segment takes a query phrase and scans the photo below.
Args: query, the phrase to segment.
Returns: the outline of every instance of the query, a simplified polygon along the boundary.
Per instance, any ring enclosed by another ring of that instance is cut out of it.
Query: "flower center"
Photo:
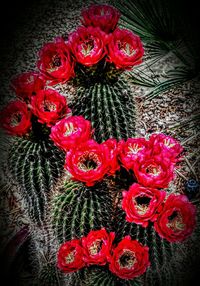
[[[45,112],[49,112],[56,111],[56,109],[57,109],[55,104],[50,101],[46,100],[44,100],[42,106],[42,107]]]
[[[132,144],[131,144],[128,146],[129,152],[127,153],[132,154],[136,154],[141,150],[144,148],[142,146],[138,146],[140,145],[136,143]]]
[[[134,200],[136,203],[136,207],[138,214],[142,215],[145,214],[148,209],[150,201],[151,201],[151,198],[144,196],[138,196],[140,197],[136,197]]]
[[[149,165],[146,169],[146,173],[154,176],[158,176],[161,172],[160,168],[158,167],[160,166],[154,165]]]
[[[104,9],[101,9],[100,12],[100,16],[104,16],[105,14],[105,13]]]
[[[91,255],[95,255],[100,252],[100,251],[102,247],[103,242],[102,240],[98,240],[98,239],[92,243],[89,249],[89,251]]]
[[[167,147],[172,148],[175,144],[170,141],[172,140],[168,139],[164,139],[164,145]]]
[[[10,125],[11,127],[15,127],[19,125],[21,121],[22,117],[21,113],[17,113],[13,114],[10,121]]]
[[[105,16],[110,15],[110,11],[106,10],[103,8],[100,10],[100,16]]]
[[[174,212],[168,217],[168,221],[167,226],[173,230],[175,232],[183,231],[185,229],[185,225],[183,221],[183,219],[180,212],[176,211],[172,211]]]
[[[52,68],[55,68],[61,66],[61,59],[59,55],[57,54],[53,56],[52,59]]]
[[[89,40],[84,41],[84,43],[82,43],[82,51],[81,51],[82,53],[85,57],[89,55],[90,55],[90,54],[94,47],[94,41],[91,39],[87,39]]]
[[[119,259],[119,262],[118,260],[120,267],[120,268],[124,268],[131,269],[134,265],[136,261],[134,253],[128,250],[125,250],[124,252]]]
[[[78,166],[81,170],[86,171],[93,170],[95,169],[99,166],[100,162],[98,157],[97,154],[96,154],[92,152],[86,152],[79,158],[79,162]]]
[[[136,51],[135,51],[129,43],[125,42],[118,41],[118,49],[124,53],[125,55],[132,56],[134,55]]]
[[[34,76],[31,75],[28,79],[27,77],[26,83],[29,84],[33,83],[34,81]]]
[[[72,133],[76,133],[77,129],[77,128],[74,127],[72,122],[68,123],[66,123],[65,126],[66,130],[64,134],[65,137],[66,135],[66,137],[72,134]]]
[[[76,250],[74,250],[68,254],[65,259],[66,264],[69,264],[73,262],[75,258]]]
[[[109,10],[104,8],[103,6],[101,9],[95,9],[93,12],[95,16],[105,16],[110,15],[110,11]]]

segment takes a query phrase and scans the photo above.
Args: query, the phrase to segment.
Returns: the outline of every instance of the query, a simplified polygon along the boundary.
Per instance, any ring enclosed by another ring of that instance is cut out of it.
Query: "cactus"
[[[9,167],[12,174],[22,189],[22,193],[27,204],[30,218],[45,229],[45,224],[49,225],[49,218],[45,223],[44,220],[50,217],[50,222],[53,233],[59,244],[69,240],[87,235],[89,231],[104,227],[108,230],[116,232],[116,242],[121,240],[124,236],[129,235],[143,244],[149,246],[150,252],[151,269],[145,274],[148,279],[164,285],[163,280],[166,265],[172,254],[170,244],[164,241],[156,234],[154,229],[151,225],[146,229],[138,225],[126,222],[125,215],[120,206],[122,190],[127,189],[134,181],[133,175],[121,169],[114,178],[100,182],[92,187],[87,187],[82,183],[63,179],[64,153],[56,148],[50,140],[30,140],[19,138],[14,142],[9,155]],[[74,115],[83,115],[86,119],[90,120],[95,131],[94,138],[100,143],[110,138],[125,139],[135,136],[135,112],[133,95],[125,80],[121,78],[117,81],[113,81],[104,79],[78,88],[77,93],[70,107]],[[85,270],[81,280],[82,285],[134,285],[141,285],[142,281],[136,279],[125,282],[117,278],[104,269],[96,271]],[[61,280],[54,264],[43,265],[39,269],[37,280],[40,285],[59,285]],[[70,274],[71,280],[66,283],[71,286],[75,285],[76,276]],[[45,243],[52,243],[47,237]],[[172,273],[168,272],[168,279],[170,279]]]
[[[94,285],[104,286],[109,285],[107,286],[112,286],[116,285],[116,280],[115,276],[111,274],[108,270],[103,270],[102,272],[102,269],[98,267],[92,267],[86,271],[85,270],[85,274],[84,272],[86,278],[85,279],[85,285],[91,286]]]
[[[66,181],[56,192],[52,194],[52,198],[50,210],[50,215],[52,219],[52,226],[55,232],[56,236],[60,243],[62,243],[68,240],[81,237],[86,234],[92,229],[97,229],[103,227],[109,228],[110,222],[110,218],[112,214],[112,201],[111,196],[108,191],[108,187],[105,181],[94,187],[87,187],[81,183],[77,183],[70,181]]]
[[[29,214],[32,220],[45,228],[44,219],[50,217],[50,222],[53,233],[59,244],[63,243],[74,238],[79,238],[88,234],[90,230],[100,229],[104,227],[108,230],[116,232],[116,242],[120,240],[127,235],[131,235],[132,239],[136,239],[150,248],[151,267],[152,271],[147,271],[148,279],[156,280],[161,284],[161,268],[165,264],[172,253],[170,253],[170,244],[159,238],[151,225],[146,229],[135,224],[126,222],[125,215],[120,206],[121,196],[121,191],[128,188],[134,181],[133,174],[129,174],[122,167],[115,177],[98,183],[92,187],[86,187],[83,183],[66,180],[62,173],[64,162],[64,154],[55,147],[51,141],[47,140],[40,140],[34,141],[23,139],[17,139],[10,152],[9,160],[9,164],[11,172],[17,181],[23,187],[23,194],[28,206]],[[125,80],[112,81],[104,79],[102,82],[96,82],[90,85],[90,87],[84,86],[78,88],[77,95],[70,106],[74,115],[83,115],[86,119],[90,120],[95,131],[94,136],[98,142],[102,142],[109,138],[126,139],[134,136],[135,129],[134,100]],[[88,270],[89,272],[81,278],[83,285],[140,285],[137,279],[124,283],[107,271],[96,271],[92,272]],[[57,285],[59,278],[56,271],[55,265],[43,265],[39,270],[37,279],[41,285]],[[75,285],[74,276],[70,276],[72,280],[68,285]],[[52,243],[47,237],[45,243]],[[49,225],[49,219],[45,222]]]
[[[143,283],[149,283],[149,285],[169,285],[167,281],[172,281],[173,277],[173,270],[169,265],[169,261],[173,261],[173,254],[176,249],[175,245],[160,237],[159,237],[154,228],[152,222],[145,228],[139,225],[134,223],[130,223],[126,221],[126,216],[125,212],[121,209],[122,192],[124,189],[128,190],[131,184],[134,182],[133,175],[125,170],[126,169],[121,168],[120,173],[115,179],[114,192],[117,193],[115,200],[116,200],[115,206],[116,205],[113,223],[112,227],[116,234],[116,242],[119,242],[124,236],[129,235],[134,239],[138,240],[141,243],[149,247],[149,251],[151,266],[144,275],[147,282]],[[139,285],[143,285],[141,281]]]
[[[40,271],[38,275],[37,281],[37,285],[46,286],[58,286],[63,285],[61,282],[62,276],[61,278],[61,273],[59,273],[59,271],[56,266],[52,263],[47,263],[49,264],[44,264],[44,265]]]
[[[25,139],[21,138],[17,138],[14,142],[10,150],[9,155],[8,163],[9,169],[14,178],[21,187],[23,196],[31,219],[36,223],[41,224],[44,219],[46,212],[46,205],[49,199],[49,194],[50,190],[54,185],[57,179],[62,173],[63,165],[64,154],[55,147],[51,141],[43,141],[35,142]]]
[[[134,137],[135,131],[135,116],[134,99],[129,87],[126,81],[122,79],[115,82],[108,80],[102,80],[102,82],[96,82],[89,86],[82,86],[78,88],[77,93],[71,105],[71,108],[74,115],[83,115],[87,119],[91,121],[94,129],[95,129],[95,138],[99,143],[109,138],[123,139],[127,139],[129,137]]]
[[[83,285],[91,286],[95,285],[102,286],[139,286],[140,284],[140,278],[135,278],[135,279],[130,281],[121,279],[112,274],[108,269],[103,269],[99,267],[95,266],[89,268],[84,271],[85,280]]]

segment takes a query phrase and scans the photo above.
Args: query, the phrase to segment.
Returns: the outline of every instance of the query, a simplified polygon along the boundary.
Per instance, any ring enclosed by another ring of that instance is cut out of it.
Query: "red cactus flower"
[[[89,140],[91,137],[92,131],[91,122],[85,119],[81,116],[71,116],[67,118],[64,118],[56,123],[51,129],[51,131],[50,138],[54,141],[55,145],[62,149],[66,151],[84,142]]]
[[[110,33],[111,32],[116,28],[120,15],[119,11],[115,8],[109,5],[98,5],[94,4],[89,7],[89,8],[82,10],[82,14],[81,12],[82,17],[81,21],[83,25],[89,27],[87,26],[99,27],[103,31],[106,33]]]
[[[17,101],[12,101],[0,112],[1,126],[2,128],[6,130],[7,133],[11,135],[22,136],[27,134],[31,127],[31,114],[27,107],[26,103],[16,100]]]
[[[54,124],[65,115],[70,113],[70,109],[67,106],[66,100],[64,96],[61,95],[56,91],[52,89],[45,89],[47,90],[42,90],[38,92],[36,96],[32,97],[31,102],[32,111],[34,115],[38,117],[38,121],[41,123],[45,123],[50,127]]]
[[[73,240],[65,242],[60,247],[57,256],[57,265],[59,269],[66,273],[74,272],[84,267],[85,266],[85,262],[83,260],[83,248],[82,248],[80,240],[76,239],[73,239]]]
[[[109,149],[109,157],[106,159],[109,161],[109,165],[110,167],[108,173],[108,174],[113,175],[120,167],[118,160],[118,147],[116,139],[111,138],[102,143],[105,147]]]
[[[160,155],[155,156],[145,155],[147,156],[140,157],[134,162],[133,169],[135,175],[137,179],[138,183],[144,186],[154,188],[167,188],[170,182],[173,179],[174,175],[174,166],[173,162],[169,159]]]
[[[39,52],[39,59],[37,63],[37,65],[44,78],[44,79],[48,81],[50,85],[54,85],[58,83],[63,83],[67,81],[72,77],[74,76],[74,63],[71,56],[70,50],[68,46],[64,41],[62,38],[58,39],[54,42],[46,43]]]
[[[31,97],[31,96],[36,95],[38,91],[44,88],[45,84],[44,80],[40,77],[39,73],[35,72],[25,72],[23,73],[18,75],[14,77],[13,78],[11,81],[11,87],[15,92],[17,96],[18,97],[23,100],[28,101],[30,101]]]
[[[128,169],[130,169],[133,165],[134,161],[138,158],[142,156],[144,156],[148,149],[148,142],[143,138],[128,138],[126,142],[123,140],[119,141],[118,146],[119,152],[119,156],[120,160],[125,168]]]
[[[158,189],[147,188],[142,186],[138,184],[134,184],[130,187],[129,191],[124,191],[123,193],[122,208],[126,213],[126,220],[129,222],[134,222],[134,223],[142,225],[143,227],[147,227],[149,221],[155,221],[158,215],[158,214],[162,208],[162,203],[166,195],[166,192],[157,190]]]
[[[84,249],[84,261],[85,261],[87,265],[96,264],[101,265],[105,265],[108,261],[110,258],[110,253],[113,241],[115,236],[114,232],[108,233],[104,228],[100,230],[91,230],[87,236],[82,238],[82,245]]]
[[[130,236],[125,236],[113,250],[113,252],[109,266],[110,271],[112,272],[119,277],[123,279],[132,279],[143,274],[146,270],[149,265],[150,265],[148,247],[144,246],[142,246],[139,242],[135,240],[131,240]]]
[[[183,148],[178,141],[171,137],[161,133],[159,134],[153,134],[150,136],[149,143],[152,149],[152,154],[160,154],[161,152],[165,153],[165,157],[166,156],[172,160],[172,161],[177,162],[177,158],[183,150]]]
[[[66,155],[65,167],[69,172],[72,176],[73,179],[80,181],[85,182],[87,186],[92,186],[98,181],[102,179],[107,174],[112,173],[113,161],[114,157],[110,148],[105,145],[107,144],[99,144],[93,140],[90,140],[86,142],[77,146],[69,151]]]
[[[188,198],[184,195],[179,195],[171,194],[167,199],[161,212],[158,217],[156,222],[154,224],[155,229],[160,236],[171,242],[182,242],[191,235],[195,227],[196,223],[196,209],[194,205],[188,201]]]
[[[68,41],[72,51],[75,57],[76,61],[86,66],[91,66],[98,63],[105,55],[106,54],[104,46],[105,46],[105,42],[106,38],[104,32],[102,32],[99,28],[89,27],[83,27],[81,26],[74,32],[69,35]]]
[[[124,29],[116,28],[114,32],[113,33],[109,35],[108,46],[107,44],[108,61],[113,63],[118,69],[130,69],[134,66],[139,64],[142,62],[142,58],[144,54],[144,51],[142,43],[139,37],[132,32],[128,30]]]

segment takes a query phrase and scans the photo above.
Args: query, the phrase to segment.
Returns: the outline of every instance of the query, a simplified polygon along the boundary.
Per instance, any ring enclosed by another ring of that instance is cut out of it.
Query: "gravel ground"
[[[200,160],[199,147],[200,135],[197,121],[196,125],[189,123],[185,126],[183,123],[198,112],[199,102],[200,98],[199,93],[200,90],[199,79],[197,80],[163,93],[151,100],[147,101],[144,96],[148,90],[134,85],[131,86],[136,104],[137,117],[136,126],[136,137],[143,136],[147,136],[154,132],[162,132],[166,134],[171,135],[181,141],[185,149],[184,157],[177,172],[176,177],[170,189],[176,191],[183,193],[186,180],[193,178],[200,180],[199,175]],[[1,76],[1,86],[0,88],[2,96],[1,105],[3,106],[14,96],[9,87],[10,78],[18,73],[35,69],[35,65],[38,51],[45,42],[51,41],[56,37],[70,32],[75,29],[80,24],[79,17],[81,8],[93,2],[94,1],[84,1],[84,6],[82,1],[47,1],[41,0],[39,8],[33,5],[28,8],[21,21],[20,27],[16,28],[14,35],[7,45],[8,41],[4,41],[5,44],[1,47],[2,51]],[[12,236],[24,225],[29,224],[19,205],[21,199],[16,186],[13,189],[1,189],[2,205],[2,213],[3,217],[8,217],[8,221],[1,220],[1,228],[3,231],[1,237],[3,247]],[[168,69],[175,66],[177,62],[173,55],[169,54],[153,67],[153,72],[148,67],[148,62],[139,68],[145,68],[146,74],[163,77]],[[194,259],[200,255],[200,247],[196,242],[198,238],[198,232],[195,232],[191,239],[191,243],[193,251],[189,249],[193,254],[186,253],[183,265],[187,262],[187,257],[196,253]],[[69,99],[72,98],[75,91],[72,85],[65,85],[56,87],[62,94],[66,95]],[[199,195],[195,199],[195,203],[199,206]],[[186,270],[186,277],[190,277]],[[109,1],[104,1],[104,3],[109,3]],[[1,149],[5,147],[3,143]]]

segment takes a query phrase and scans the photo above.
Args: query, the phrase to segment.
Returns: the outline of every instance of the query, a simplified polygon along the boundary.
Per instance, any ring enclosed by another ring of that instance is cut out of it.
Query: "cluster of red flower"
[[[81,116],[70,116],[59,121],[52,127],[50,136],[56,145],[66,151],[66,160],[65,167],[70,173],[74,179],[84,182],[89,186],[94,185],[97,181],[102,179],[105,174],[113,174],[119,169],[121,165],[127,169],[133,171],[138,183],[146,187],[157,188],[167,188],[174,175],[175,164],[178,160],[179,155],[183,149],[179,142],[171,137],[163,134],[152,134],[148,141],[144,138],[129,138],[126,142],[122,140],[117,143],[116,139],[111,138],[100,144],[91,139],[93,132],[90,122]]]
[[[159,188],[167,188],[174,175],[174,170],[175,164],[178,160],[179,155],[183,149],[179,142],[173,138],[165,135],[161,133],[162,134],[152,134],[148,141],[143,138],[129,138],[126,142],[123,140],[119,142],[119,148],[118,146],[120,160],[123,166],[128,170],[133,170],[138,182],[144,186],[148,187]]]
[[[113,242],[116,235],[112,232],[108,233],[104,228],[100,230],[95,230],[90,231],[88,235],[79,239],[75,239],[66,242],[61,245],[58,252],[58,257],[57,264],[60,269],[66,273],[77,271],[85,266],[96,265],[106,265],[108,262],[110,271],[117,275],[119,277],[123,279],[131,279],[140,275],[144,273],[149,265],[149,256],[148,247],[142,245],[136,240],[131,240],[130,236],[124,237],[117,245]]]
[[[100,144],[92,139],[93,130],[90,122],[81,116],[71,116],[65,97],[47,86],[67,81],[75,75],[74,70],[76,63],[89,67],[95,65],[102,60],[112,63],[116,69],[128,69],[140,63],[144,52],[140,38],[131,32],[117,27],[119,12],[113,7],[106,5],[93,5],[87,9],[82,11],[82,26],[70,34],[67,40],[60,38],[51,43],[46,43],[39,53],[38,67],[40,72],[27,72],[17,76],[12,81],[12,87],[20,100],[11,101],[0,113],[2,127],[11,135],[24,136],[31,130],[33,116],[41,123],[51,128],[50,138],[54,141],[54,144],[66,152],[65,168],[71,174],[72,179],[84,182],[88,186],[92,186],[106,176],[112,175],[123,166],[127,171],[131,171],[136,181],[129,190],[123,192],[122,208],[126,213],[126,221],[146,227],[150,221],[154,223],[155,229],[160,236],[171,242],[182,241],[192,234],[195,224],[195,208],[184,195],[169,194],[163,189],[168,187],[174,176],[175,165],[179,160],[182,148],[178,141],[169,136],[162,134],[152,134],[148,141],[144,138],[131,138],[117,142],[116,139],[111,138]],[[86,237],[69,241],[61,245],[58,254],[58,267],[66,272],[71,272],[92,264],[104,265],[109,262],[109,270],[122,278],[131,279],[145,272],[149,264],[148,248],[143,246],[139,242],[131,240],[130,236],[124,237],[118,245],[113,247],[114,233],[107,233],[105,229],[92,231]]]
[[[190,236],[194,229],[196,223],[195,218],[196,211],[194,205],[190,203],[185,195],[178,195],[172,194],[168,195],[165,191],[142,186],[136,183],[130,187],[129,191],[123,192],[122,208],[126,213],[126,221],[131,222],[142,225],[143,227],[147,227],[149,222],[150,221],[154,222],[154,227],[158,234],[163,238],[171,242],[180,242],[184,240]]]
[[[16,94],[21,100],[14,100],[9,103],[0,113],[1,121],[1,125],[10,135],[23,136],[27,134],[31,130],[32,124],[31,120],[33,115],[37,118],[38,122],[45,124],[50,127],[54,124],[61,118],[70,114],[71,112],[67,105],[66,98],[53,89],[44,89],[44,83],[37,73],[31,72],[21,74],[18,78],[13,81],[13,87],[15,90]]]
[[[183,149],[181,145],[176,140],[169,136],[162,134],[152,134],[148,142],[143,138],[130,138],[125,142],[123,141],[119,142],[119,158],[124,167],[129,170],[133,170],[138,183],[133,184],[128,191],[123,192],[122,208],[126,213],[126,221],[136,223],[146,227],[149,221],[154,222],[154,226],[159,235],[171,242],[183,241],[191,234],[195,226],[195,209],[194,205],[190,203],[185,195],[180,195],[170,194],[160,189],[167,188],[174,175],[174,168],[179,156]]]
[[[97,182],[101,180],[107,175],[112,175],[119,169],[121,165],[128,170],[132,170],[136,178],[137,182],[130,187],[129,191],[123,191],[122,207],[126,213],[126,217],[127,221],[136,223],[146,227],[149,221],[154,222],[154,226],[159,235],[172,242],[185,240],[192,232],[195,225],[195,208],[184,195],[168,195],[162,188],[167,188],[174,176],[174,169],[179,156],[183,149],[179,142],[172,137],[161,134],[152,134],[148,141],[144,138],[130,138],[126,141],[122,140],[118,142],[112,138],[100,144],[91,139],[93,132],[90,122],[81,116],[66,116],[70,111],[66,103],[66,99],[55,91],[50,89],[42,90],[37,91],[37,88],[41,88],[42,83],[35,73],[27,75],[34,78],[34,89],[33,86],[33,81],[27,83],[27,90],[24,84],[23,93],[32,94],[30,90],[36,90],[36,95],[30,96],[28,106],[25,102],[19,101],[12,102],[4,109],[4,125],[10,133],[18,135],[24,135],[31,126],[31,111],[37,117],[39,122],[44,123],[51,127],[51,132],[50,137],[58,147],[64,150],[66,154],[65,168],[71,174],[72,179],[84,182],[88,186],[92,186]],[[18,95],[18,90],[16,85],[16,92]]]
[[[142,58],[144,51],[140,38],[129,30],[117,28],[117,25],[120,15],[118,11],[114,7],[106,5],[92,5],[87,9],[82,11],[82,19],[81,19],[83,26],[78,27],[77,30],[68,35],[68,39],[56,38],[54,42],[46,43],[40,51],[37,65],[43,77],[51,85],[66,81],[75,76],[74,68],[77,63],[87,67],[90,67],[95,65],[102,60],[112,63],[118,69],[130,69],[134,66],[142,62]]]
[[[87,9],[82,11],[82,17],[81,21],[83,25],[69,35],[67,42],[61,37],[50,43],[46,43],[39,52],[39,57],[37,65],[40,72],[25,72],[14,77],[10,85],[20,100],[16,100],[9,103],[1,113],[1,125],[9,134],[21,136],[25,135],[31,128],[31,112],[37,117],[39,122],[48,124],[46,126],[52,126],[57,120],[61,118],[70,111],[66,106],[66,99],[53,90],[48,88],[48,85],[53,85],[65,82],[75,76],[74,68],[77,63],[87,66],[93,66],[103,59],[108,62],[113,63],[116,68],[121,69],[129,69],[141,62],[144,51],[140,38],[130,31],[123,29],[119,29],[117,25],[120,15],[117,9],[108,5],[92,5]],[[28,107],[23,101],[28,102]]]
[[[118,142],[114,139],[110,139],[100,144],[91,139],[91,126],[88,121],[79,116],[72,116],[59,122],[53,127],[50,135],[55,144],[67,151],[66,156],[65,168],[69,171],[73,179],[84,182],[89,186],[94,185],[97,181],[102,180],[105,175],[112,175],[119,169],[121,165],[128,170],[132,170],[136,178],[137,182],[130,187],[129,191],[123,191],[122,207],[126,213],[126,220],[146,227],[149,221],[153,221],[156,230],[160,236],[172,242],[185,240],[192,232],[195,225],[195,208],[184,195],[176,195],[172,194],[167,197],[167,192],[161,189],[167,188],[174,176],[175,163],[179,160],[179,156],[183,149],[179,142],[172,137],[161,134],[152,134],[148,141],[143,138],[129,138],[126,142],[122,140]]]

